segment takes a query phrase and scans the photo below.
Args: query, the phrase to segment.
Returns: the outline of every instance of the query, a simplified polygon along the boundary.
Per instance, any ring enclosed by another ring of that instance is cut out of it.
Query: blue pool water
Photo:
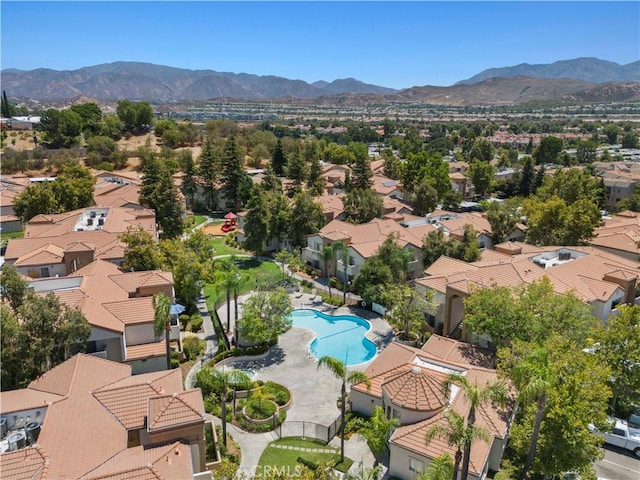
[[[365,333],[371,328],[368,321],[360,317],[352,315],[328,315],[316,310],[304,309],[302,310],[294,310],[291,314],[293,326],[312,330],[316,337],[310,345],[310,352],[318,359],[324,356],[331,356],[343,362],[347,365],[353,365],[366,362],[374,357],[376,353],[376,347],[370,340],[366,338]]]

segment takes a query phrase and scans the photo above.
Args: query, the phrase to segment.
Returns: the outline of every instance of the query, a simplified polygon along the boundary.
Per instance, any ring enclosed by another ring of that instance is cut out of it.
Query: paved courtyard
[[[341,414],[336,404],[340,394],[341,383],[327,368],[318,368],[317,360],[308,353],[310,344],[314,337],[313,331],[295,327],[280,337],[278,342],[263,358],[235,359],[227,363],[226,366],[254,372],[256,380],[273,381],[287,386],[292,393],[293,401],[287,413],[287,422],[304,421],[317,423],[328,426]],[[393,339],[390,327],[378,315],[356,308],[342,307],[338,308],[314,302],[315,296],[307,294],[292,294],[293,308],[313,308],[327,313],[344,314],[355,314],[367,318],[373,325],[367,336],[381,349]],[[241,446],[243,455],[241,467],[245,472],[249,471],[257,462],[266,445],[276,437],[275,433],[261,434],[249,434],[233,428],[229,430]],[[348,457],[351,451],[355,469],[361,461],[365,468],[373,466],[374,458],[363,440],[355,436],[349,442],[345,450]],[[226,323],[226,304],[218,310],[219,317]],[[365,370],[372,360],[355,368]],[[244,297],[239,298],[239,309],[241,309]],[[332,444],[340,440],[334,437]],[[229,306],[233,309],[233,301]]]

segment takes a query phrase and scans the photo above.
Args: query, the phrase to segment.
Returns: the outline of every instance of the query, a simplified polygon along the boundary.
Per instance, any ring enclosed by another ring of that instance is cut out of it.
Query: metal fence
[[[339,431],[341,423],[341,419],[339,415],[330,425],[324,425],[312,422],[302,421],[290,421],[288,420],[282,423],[275,431],[279,438],[293,437],[310,438],[316,439],[324,442],[329,443]]]

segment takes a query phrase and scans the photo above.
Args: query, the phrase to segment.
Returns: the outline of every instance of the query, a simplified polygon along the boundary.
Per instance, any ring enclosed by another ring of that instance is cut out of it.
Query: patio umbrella
[[[232,212],[228,212],[224,217],[226,219],[233,219],[237,218],[237,215]]]
[[[173,315],[178,315],[182,313],[186,310],[186,307],[178,303],[172,303],[170,309],[170,314]]]

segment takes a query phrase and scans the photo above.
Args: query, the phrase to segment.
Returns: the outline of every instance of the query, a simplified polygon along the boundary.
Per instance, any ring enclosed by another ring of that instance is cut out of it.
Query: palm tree
[[[341,444],[341,453],[340,462],[344,462],[344,437],[346,410],[346,383],[355,384],[364,382],[369,390],[371,383],[369,378],[365,373],[358,371],[347,372],[346,364],[332,356],[322,356],[318,362],[318,368],[324,366],[330,370],[342,383],[341,388],[341,424],[340,428]]]
[[[331,297],[331,292],[330,271],[331,263],[333,259],[333,248],[330,246],[325,246],[322,251],[323,262],[324,264],[327,283],[329,293],[329,297]]]
[[[458,473],[454,470],[454,466],[450,456],[448,453],[444,453],[444,454],[433,459],[426,469],[416,476],[416,480],[450,480],[453,472]]]
[[[167,366],[167,370],[171,369],[171,358],[170,335],[170,312],[172,301],[165,293],[154,293],[152,299],[152,303],[154,310],[154,334],[158,337],[165,333],[166,352]]]
[[[381,460],[387,450],[389,437],[395,428],[400,425],[399,419],[393,418],[387,419],[382,407],[376,406],[372,415],[360,432],[367,440],[370,448],[376,458]]]
[[[450,446],[456,447],[456,451],[451,475],[448,476],[453,480],[456,480],[461,459],[462,459],[462,449],[464,448],[466,436],[466,430],[464,418],[459,414],[453,410],[449,410],[446,415],[448,423],[446,425],[436,424],[428,429],[425,438],[426,443],[429,444],[433,439],[437,437],[442,439]]]
[[[227,445],[226,424],[227,404],[229,388],[234,388],[238,386],[247,386],[251,384],[251,379],[245,372],[236,369],[230,370],[226,370],[212,369],[211,372],[213,382],[219,392],[221,405],[221,412],[222,434],[225,446]]]
[[[439,478],[449,478],[456,480],[462,457],[462,450],[475,439],[489,440],[489,433],[482,427],[464,425],[464,417],[454,410],[450,410],[446,412],[447,425],[435,425],[430,428],[425,436],[425,440],[428,445],[435,437],[443,439],[451,447],[456,447],[456,451],[453,464],[448,477],[436,477]]]
[[[240,281],[240,275],[235,262],[235,256],[223,259],[219,264],[220,268],[218,272],[218,282],[225,288],[226,292],[227,318],[227,326],[226,331],[229,333],[230,329],[231,309],[230,311],[231,296],[232,292],[239,287]]]
[[[516,364],[513,369],[513,378],[519,392],[518,401],[524,403],[528,403],[534,400],[537,404],[537,412],[528,455],[524,466],[517,480],[522,480],[526,478],[528,472],[532,467],[542,420],[544,416],[548,393],[552,387],[553,377],[546,350],[539,348],[529,353],[523,362]]]
[[[343,275],[344,273],[343,282],[343,304],[346,303],[346,294],[348,278],[347,270],[348,268],[349,252],[348,248],[342,241],[338,240],[332,244],[332,249],[335,254],[341,253],[341,260],[343,264]]]
[[[466,397],[470,404],[469,413],[467,417],[467,428],[474,428],[476,417],[476,410],[488,401],[495,402],[502,406],[504,405],[508,396],[506,385],[502,382],[487,383],[483,387],[471,382],[466,376],[455,373],[447,376],[443,384],[444,392],[448,395],[452,385],[456,385],[461,389],[461,393]],[[462,480],[467,478],[470,460],[471,440],[469,439],[465,444],[462,469]]]

